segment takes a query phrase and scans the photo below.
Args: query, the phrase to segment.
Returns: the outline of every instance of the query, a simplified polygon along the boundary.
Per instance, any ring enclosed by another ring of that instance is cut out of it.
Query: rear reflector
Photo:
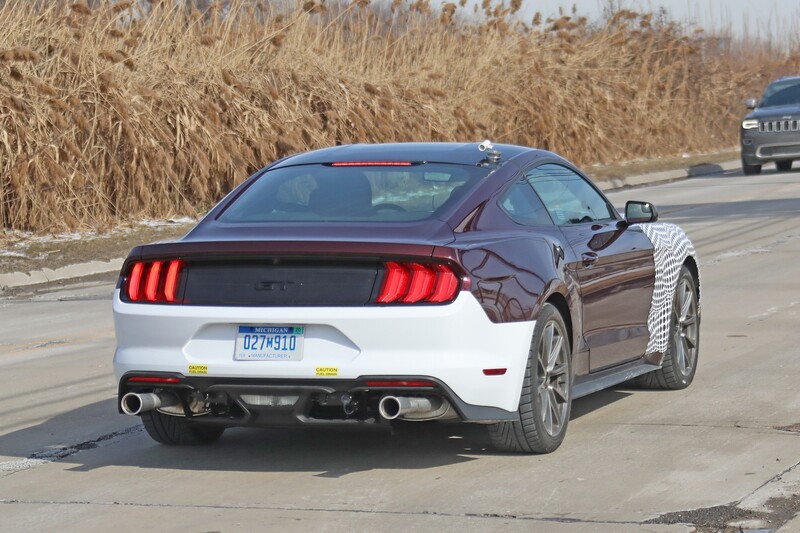
[[[183,262],[178,260],[170,261],[136,262],[130,269],[124,283],[123,292],[131,302],[168,303],[180,303],[178,296],[180,281],[180,275],[183,268]]]
[[[458,278],[448,265],[440,264],[434,264],[387,262],[385,266],[386,271],[379,295],[376,302],[384,304],[391,303],[402,303],[406,304],[419,303],[442,303],[452,301],[458,292],[459,284]]]
[[[394,381],[367,381],[366,385],[370,387],[436,387],[435,383],[427,381],[416,381],[400,380]]]
[[[176,377],[164,377],[142,376],[135,376],[127,379],[128,382],[151,383],[179,383],[180,379]]]
[[[483,369],[483,371],[484,375],[489,376],[496,376],[505,375],[507,371],[507,368],[494,368],[492,369]]]
[[[393,161],[374,161],[372,162],[337,162],[331,163],[331,166],[336,167],[345,167],[368,166],[410,166],[413,164],[411,162]]]

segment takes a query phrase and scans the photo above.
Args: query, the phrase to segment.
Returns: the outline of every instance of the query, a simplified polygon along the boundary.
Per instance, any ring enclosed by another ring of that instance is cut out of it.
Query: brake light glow
[[[181,261],[175,260],[176,261],[171,261],[167,272],[164,288],[164,295],[167,302],[175,302],[180,271],[183,265]]]
[[[427,381],[417,380],[418,381],[410,380],[393,380],[389,381],[367,381],[366,385],[370,387],[436,387],[435,383]]]
[[[403,161],[374,161],[372,162],[335,162],[331,163],[331,166],[336,167],[349,167],[372,166],[410,166],[413,164],[411,162]]]
[[[377,300],[378,303],[390,303],[395,301],[407,293],[411,275],[407,268],[399,263],[389,261],[386,265],[386,275],[384,279],[380,294]]]
[[[459,284],[458,278],[449,266],[442,264],[435,264],[431,265],[412,262],[407,263],[395,262],[387,262],[385,265],[386,271],[379,295],[376,301],[381,304],[394,303],[410,304],[415,303],[441,303],[452,301],[458,292]]]
[[[408,293],[400,300],[404,303],[415,303],[427,298],[432,294],[436,275],[432,269],[422,264],[412,262],[409,266],[412,273]]]
[[[178,296],[180,285],[180,277],[184,264],[179,259],[169,261],[136,262],[130,269],[123,288],[129,300],[133,302],[164,303],[180,303]]]
[[[145,297],[147,301],[156,301],[158,292],[162,262],[156,261],[151,264],[148,272],[146,285],[145,286]]]
[[[127,292],[128,296],[131,301],[138,301],[140,298],[140,288],[144,263],[139,262],[134,265],[128,278],[127,287]]]
[[[457,291],[459,281],[455,274],[445,265],[434,265],[433,268],[436,274],[436,282],[431,295],[428,299],[428,301],[436,303],[444,302],[452,299]]]
[[[127,379],[128,382],[147,383],[179,383],[180,379],[176,377],[165,377],[143,376],[135,376]]]

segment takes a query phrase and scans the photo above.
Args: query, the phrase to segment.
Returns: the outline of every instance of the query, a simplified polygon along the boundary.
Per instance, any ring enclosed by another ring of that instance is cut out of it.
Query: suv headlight
[[[759,124],[758,120],[756,119],[746,119],[742,121],[742,128],[746,130],[758,128]]]

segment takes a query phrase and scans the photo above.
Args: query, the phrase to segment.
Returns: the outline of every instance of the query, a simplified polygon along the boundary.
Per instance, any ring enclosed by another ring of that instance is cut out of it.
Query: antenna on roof
[[[485,160],[486,162],[495,163],[499,163],[502,154],[497,150],[495,150],[491,141],[487,139],[478,145],[478,150],[481,152],[486,152],[487,156]]]

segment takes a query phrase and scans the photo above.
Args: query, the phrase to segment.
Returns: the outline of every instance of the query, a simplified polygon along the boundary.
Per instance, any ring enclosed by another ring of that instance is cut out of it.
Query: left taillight
[[[178,260],[162,261],[136,262],[129,267],[124,281],[123,290],[124,295],[128,301],[139,303],[182,303],[179,297],[180,282],[181,274],[184,268],[184,263]]]

